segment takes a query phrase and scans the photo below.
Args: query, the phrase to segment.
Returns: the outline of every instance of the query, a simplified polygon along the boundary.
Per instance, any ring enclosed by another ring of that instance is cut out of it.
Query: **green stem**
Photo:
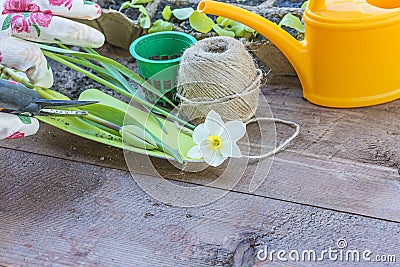
[[[106,127],[116,131],[119,132],[121,129],[122,128],[118,125],[103,119],[98,117],[91,114],[87,114],[89,115],[85,115],[84,118],[92,121]]]
[[[136,93],[137,89],[132,86],[124,77],[119,71],[115,69],[111,66],[102,62],[98,62],[104,67],[104,69],[108,71],[110,75],[119,81],[123,88],[129,92],[133,94]],[[94,49],[90,48],[84,48],[86,52],[91,53],[89,54],[99,55]]]
[[[44,55],[57,61],[75,70],[100,83],[128,97],[134,97],[129,93],[128,93],[117,86],[99,77],[72,63],[64,59],[57,55],[50,52],[44,51],[43,52]]]
[[[113,84],[116,84],[117,80],[113,77],[107,73],[105,69],[94,64],[89,61],[82,59],[71,57],[63,55],[57,55],[61,58],[70,62],[84,66],[90,69],[91,69],[97,73],[102,76],[109,81],[113,81]]]

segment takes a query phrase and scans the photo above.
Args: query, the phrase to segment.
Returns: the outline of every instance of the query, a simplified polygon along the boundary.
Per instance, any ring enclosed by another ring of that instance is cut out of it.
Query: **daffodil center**
[[[208,137],[209,143],[209,145],[212,150],[215,150],[221,148],[222,144],[222,140],[221,140],[220,136],[210,136]]]

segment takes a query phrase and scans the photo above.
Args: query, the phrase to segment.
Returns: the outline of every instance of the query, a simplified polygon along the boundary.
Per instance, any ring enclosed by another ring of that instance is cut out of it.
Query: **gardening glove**
[[[105,38],[102,33],[92,28],[66,18],[95,19],[101,15],[101,10],[100,6],[91,2],[80,0],[0,0],[0,64],[4,66],[19,70],[24,71],[32,83],[38,86],[49,88],[53,83],[53,77],[51,69],[47,63],[46,59],[37,46],[21,39],[39,42],[52,43],[60,42],[69,45],[75,45],[96,48],[102,46]],[[0,139],[19,138],[34,134],[38,131],[39,125],[38,121],[33,118],[28,118],[4,113],[0,113]]]
[[[39,128],[39,122],[34,118],[27,117],[14,115],[6,113],[0,113],[0,139],[6,139],[23,138],[23,137],[35,134]]]
[[[67,19],[68,18],[87,19],[89,20],[98,18],[101,14],[101,10],[100,6],[91,2],[82,0],[0,0],[0,64],[15,69],[25,72],[31,82],[35,85],[48,88],[52,86],[53,82],[53,75],[46,59],[39,48],[35,44],[21,40],[23,39],[37,42],[54,43],[60,43],[79,46],[97,48],[102,46],[105,38],[102,33],[86,25]]]

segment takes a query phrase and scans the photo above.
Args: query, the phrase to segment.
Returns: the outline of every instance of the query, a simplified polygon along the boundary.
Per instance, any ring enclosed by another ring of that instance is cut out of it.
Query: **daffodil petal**
[[[223,133],[228,135],[229,140],[236,142],[240,140],[245,134],[246,132],[246,128],[244,123],[240,121],[230,121],[225,124],[225,128],[226,132]],[[224,135],[223,138],[225,137]]]
[[[220,149],[221,154],[225,157],[230,157],[232,153],[232,142],[230,141],[223,141],[223,144]]]
[[[241,151],[238,145],[234,142],[232,144],[232,152],[231,157],[234,158],[241,158],[242,156]]]
[[[211,164],[208,164],[214,167],[217,167],[221,165],[227,158],[217,154],[217,156],[216,156]]]
[[[205,121],[205,126],[211,135],[216,136],[220,136],[224,130],[224,125],[225,125],[219,114],[213,110],[208,113],[208,114]]]
[[[211,166],[216,167],[222,164],[227,158],[222,155],[219,150],[211,150],[207,140],[203,140],[199,146],[204,160],[207,164]]]
[[[220,149],[220,151],[223,157],[241,158],[242,156],[240,149],[236,143],[231,141],[225,141]]]
[[[204,123],[199,125],[195,128],[195,129],[192,136],[195,143],[198,144],[199,144],[204,140],[208,138],[209,135],[210,137],[210,133],[207,128],[206,128]]]
[[[208,165],[213,166],[215,165],[215,158],[217,157],[216,153],[211,154],[213,155],[209,155],[206,157],[204,157],[204,160]]]
[[[205,158],[212,158],[214,153],[217,151],[215,150],[211,150],[210,146],[209,145],[208,140],[204,140],[199,144],[199,148],[204,159]]]
[[[199,146],[197,145],[193,147],[188,151],[187,156],[190,158],[197,159],[202,158],[202,154]]]

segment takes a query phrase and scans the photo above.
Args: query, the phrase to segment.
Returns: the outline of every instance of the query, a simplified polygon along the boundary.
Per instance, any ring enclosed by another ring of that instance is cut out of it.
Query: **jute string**
[[[241,155],[244,157],[251,159],[264,159],[269,157],[275,155],[285,149],[286,146],[299,135],[300,131],[300,127],[297,123],[289,121],[273,118],[262,117],[258,118],[254,118],[244,124],[248,125],[252,123],[263,121],[267,121],[284,124],[289,126],[295,129],[295,132],[288,138],[272,151],[262,154],[258,156],[246,155]]]
[[[220,114],[223,119],[228,120],[239,119],[245,122],[249,120],[253,117],[258,106],[258,99],[261,81],[263,74],[261,70],[256,69],[253,59],[246,49],[243,43],[233,38],[225,37],[214,37],[201,40],[184,52],[180,65],[178,73],[178,83],[176,96],[180,103],[180,108],[187,118],[191,120],[206,117],[209,111],[213,110]]]

